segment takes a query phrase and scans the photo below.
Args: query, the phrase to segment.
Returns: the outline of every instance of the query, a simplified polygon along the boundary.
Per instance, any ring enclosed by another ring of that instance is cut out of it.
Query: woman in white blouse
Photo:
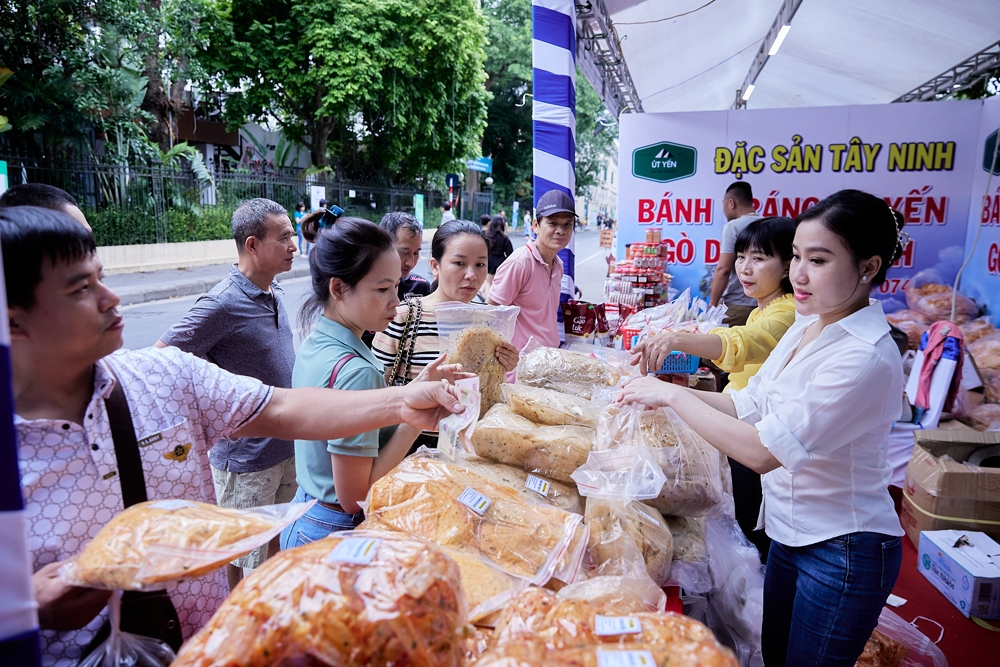
[[[901,232],[905,220],[880,198],[858,191],[844,189],[799,215],[790,270],[798,318],[745,389],[723,394],[694,391],[647,377],[627,383],[620,400],[654,407],[669,406],[717,449],[761,474],[764,499],[758,524],[773,541],[767,564],[764,593],[763,653],[766,666],[854,665],[873,629],[900,570],[902,531],[887,489],[892,471],[887,459],[887,435],[900,410],[898,398],[903,388],[901,361],[879,302],[870,299],[870,291],[885,280],[887,269],[898,259],[909,238]]]

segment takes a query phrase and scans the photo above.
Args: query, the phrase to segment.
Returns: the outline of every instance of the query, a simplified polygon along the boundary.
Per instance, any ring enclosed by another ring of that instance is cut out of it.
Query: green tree
[[[530,208],[532,204],[533,141],[532,134],[531,99],[524,96],[531,92],[532,76],[532,28],[530,0],[490,0],[483,3],[483,13],[487,20],[488,36],[486,71],[488,76],[486,86],[492,97],[488,106],[488,120],[483,139],[482,153],[493,158],[494,197],[498,210],[507,202],[519,200],[522,207]]]
[[[576,121],[576,196],[586,198],[599,179],[598,175],[609,156],[615,155],[617,150],[618,127],[615,119],[605,107],[590,84],[578,68],[576,82],[577,98]]]
[[[221,1],[222,21],[217,27],[210,50],[211,63],[219,81],[238,91],[226,99],[226,118],[232,125],[273,117],[292,138],[308,145],[314,165],[328,165],[333,155],[338,176],[399,184],[452,166],[455,160],[477,152],[485,120],[484,60],[485,28],[475,0],[457,0],[447,3],[431,0],[254,0],[247,2]]]

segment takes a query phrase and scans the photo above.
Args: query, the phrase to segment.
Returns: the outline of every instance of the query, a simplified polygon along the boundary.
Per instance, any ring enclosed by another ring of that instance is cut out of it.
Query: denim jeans
[[[300,254],[308,254],[310,250],[311,244],[303,239],[304,237],[301,226],[301,223],[296,225],[296,231],[298,238],[298,246]]]
[[[878,621],[878,617],[898,577],[902,555],[901,538],[861,531],[802,547],[790,547],[772,541],[765,574],[762,649],[765,667],[854,666]]]
[[[280,538],[280,548],[283,550],[303,545],[323,538],[335,532],[352,530],[364,520],[363,511],[353,515],[331,509],[317,503],[301,517],[282,531]],[[292,502],[299,503],[307,502],[313,498],[299,487]]]

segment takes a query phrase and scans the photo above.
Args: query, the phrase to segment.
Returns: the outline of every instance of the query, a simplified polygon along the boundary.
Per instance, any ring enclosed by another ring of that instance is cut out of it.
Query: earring
[[[863,282],[867,282],[868,280],[868,276],[863,276],[862,279]]]

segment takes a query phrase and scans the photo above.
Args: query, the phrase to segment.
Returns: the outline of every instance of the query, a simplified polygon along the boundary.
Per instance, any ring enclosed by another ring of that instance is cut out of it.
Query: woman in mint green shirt
[[[292,387],[331,387],[343,390],[367,390],[385,388],[384,367],[359,338],[364,330],[382,331],[394,319],[398,303],[397,288],[401,273],[400,259],[390,236],[375,224],[358,218],[333,218],[319,210],[303,219],[303,235],[315,244],[309,258],[313,292],[302,311],[300,324],[305,331],[315,320],[315,328],[298,349],[292,377]],[[295,440],[297,492],[294,503],[318,499],[313,508],[281,533],[282,550],[320,539],[335,531],[352,529],[364,519],[359,504],[365,498],[372,484],[396,466],[405,456],[420,431],[403,424],[380,449],[378,430],[329,441]],[[429,380],[461,376],[457,366],[440,366],[440,358],[422,379]]]

